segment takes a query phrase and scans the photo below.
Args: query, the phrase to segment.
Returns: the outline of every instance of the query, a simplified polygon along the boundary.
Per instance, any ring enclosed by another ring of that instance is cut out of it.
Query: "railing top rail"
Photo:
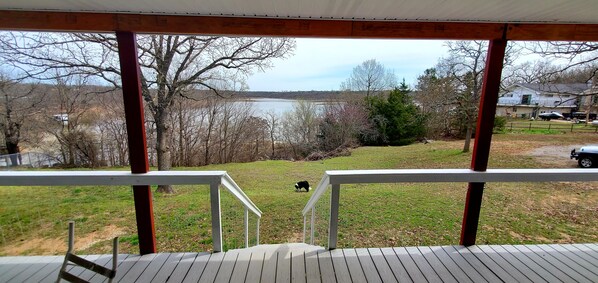
[[[156,171],[136,174],[125,171],[0,171],[0,186],[55,186],[78,185],[173,185],[196,184],[206,184],[219,183],[225,174],[226,176],[226,171]]]
[[[326,171],[326,175],[330,177],[330,184],[384,183],[421,182],[542,182],[565,181],[598,181],[598,169],[489,169],[483,172],[466,169],[399,169],[397,170],[354,170]]]
[[[302,212],[303,216],[305,216],[315,205],[320,198],[323,193],[327,190],[330,183],[330,179],[328,173],[330,171],[326,171],[323,177],[318,185],[314,191],[314,192],[308,201],[308,202]]]
[[[489,169],[484,172],[475,171],[468,169],[391,169],[387,170],[340,170],[326,171],[322,180],[316,189],[303,210],[303,216],[311,210],[330,184],[386,183],[423,182],[429,183],[436,182],[474,182],[478,183],[493,182],[550,182],[567,181],[571,182],[578,181],[598,181],[598,169]]]
[[[222,177],[222,185],[238,199],[247,209],[255,214],[261,218],[262,211],[253,203],[243,191],[226,172]]]
[[[62,186],[77,185],[81,186],[96,185],[104,185],[108,186],[119,185],[187,185],[198,184],[202,185],[213,184],[223,185],[229,191],[249,210],[260,217],[262,213],[225,171],[156,171],[145,173],[136,174],[125,171],[0,171],[0,186]]]

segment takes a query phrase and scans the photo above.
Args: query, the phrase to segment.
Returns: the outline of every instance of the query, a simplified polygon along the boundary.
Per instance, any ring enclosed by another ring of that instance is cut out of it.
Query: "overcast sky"
[[[340,39],[296,39],[297,45],[293,55],[286,59],[273,61],[274,67],[263,72],[258,72],[249,77],[248,82],[251,91],[287,91],[310,90],[338,90],[341,83],[348,78],[354,67],[369,59],[375,59],[386,67],[394,71],[400,82],[404,77],[408,84],[413,86],[417,78],[425,69],[433,67],[437,62],[439,58],[447,55],[447,49],[444,45],[444,41],[428,40],[372,40]]]

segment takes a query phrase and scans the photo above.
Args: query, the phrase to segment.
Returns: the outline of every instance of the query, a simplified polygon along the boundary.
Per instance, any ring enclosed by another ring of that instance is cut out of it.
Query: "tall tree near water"
[[[394,73],[383,65],[374,59],[370,59],[363,62],[354,68],[349,78],[340,85],[341,90],[366,92],[366,97],[379,94],[383,91],[392,90],[397,84],[397,79]]]
[[[290,54],[295,46],[294,40],[286,38],[238,38],[210,36],[144,35],[138,37],[139,60],[142,71],[142,94],[156,126],[156,150],[159,170],[169,170],[171,166],[171,146],[168,142],[172,129],[166,121],[177,96],[184,96],[193,89],[205,89],[217,92],[225,88],[231,89],[242,83],[252,71],[270,67],[274,58],[283,58]],[[3,33],[0,37],[2,55],[33,78],[47,79],[48,70],[57,69],[95,76],[118,87],[120,74],[117,58],[117,46],[115,34],[58,34],[36,33]],[[158,191],[170,193],[174,191],[171,186],[159,186]]]

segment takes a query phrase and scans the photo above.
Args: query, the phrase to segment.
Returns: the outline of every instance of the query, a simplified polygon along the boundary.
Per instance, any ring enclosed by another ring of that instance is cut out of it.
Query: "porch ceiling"
[[[417,0],[246,0],[129,0],[125,1],[109,0],[31,0],[9,1],[0,1],[0,10],[45,11],[112,13],[178,15],[229,16],[238,17],[322,19],[384,21],[453,22],[523,23],[567,23],[598,24],[598,1],[594,0]]]

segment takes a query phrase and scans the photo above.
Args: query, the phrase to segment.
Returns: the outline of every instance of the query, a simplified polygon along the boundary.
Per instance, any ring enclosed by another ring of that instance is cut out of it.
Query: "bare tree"
[[[360,138],[366,140],[374,136],[376,131],[373,124],[369,119],[369,112],[363,101],[354,100],[345,102],[334,102],[326,104],[320,124],[320,131],[318,135],[320,150],[329,151],[344,147],[351,147],[359,144]]]
[[[282,134],[285,140],[292,149],[294,158],[300,158],[313,151],[317,146],[317,137],[320,118],[317,107],[315,103],[303,100],[300,100],[296,102],[292,111],[285,113],[282,122],[284,126],[282,129]]]
[[[361,91],[366,93],[366,97],[379,94],[383,91],[392,90],[397,84],[397,79],[394,73],[385,67],[374,59],[369,59],[354,68],[349,78],[341,84],[340,89],[347,91]]]
[[[100,159],[102,164],[113,166],[126,166],[128,163],[128,145],[126,131],[126,126],[124,108],[122,96],[121,92],[111,92],[98,96],[98,103],[102,110],[101,117],[98,117],[95,123],[99,132],[100,142]]]
[[[270,159],[274,159],[276,158],[275,147],[276,142],[278,138],[278,130],[280,121],[280,117],[273,111],[269,111],[265,113],[265,114],[268,125],[268,132],[270,141],[271,149]]]
[[[42,130],[54,137],[58,143],[63,164],[70,167],[85,165],[94,167],[98,165],[97,154],[99,150],[95,147],[93,134],[91,130],[92,118],[93,114],[91,113],[93,96],[104,90],[98,90],[88,84],[85,77],[73,75],[68,76],[56,75],[56,83],[48,95],[48,103],[45,108],[45,115],[46,123],[41,124]]]
[[[468,152],[470,148],[471,137],[475,126],[481,93],[483,76],[485,69],[486,56],[488,45],[488,41],[449,41],[445,43],[449,49],[449,57],[444,59],[441,63],[452,75],[457,80],[459,84],[456,94],[453,98],[461,117],[459,124],[465,136],[465,140],[463,152]],[[515,58],[520,47],[514,44],[508,44],[505,54],[504,66],[510,66]]]
[[[34,84],[19,84],[18,81],[11,79],[6,75],[0,73],[0,130],[3,136],[7,152],[10,156],[12,166],[20,165],[20,144],[25,134],[32,134],[30,129],[35,120],[35,115],[39,113],[39,105],[43,102],[44,95],[38,91],[38,85]]]
[[[587,73],[590,76],[585,78],[585,81],[589,81],[598,74],[598,66],[596,63],[598,60],[598,42],[535,42],[526,44],[527,49],[546,58],[555,59],[563,59],[566,63],[557,71],[562,72],[571,69],[580,68],[578,67],[585,68],[591,65],[591,71]]]
[[[414,98],[423,114],[426,118],[426,137],[431,138],[450,136],[454,135],[451,121],[455,120],[453,111],[454,105],[452,100],[450,99],[451,95],[456,93],[457,85],[456,79],[450,74],[443,73],[441,68],[432,68],[425,70],[424,74],[418,77]]]
[[[171,126],[166,122],[176,97],[183,96],[193,89],[208,89],[219,93],[223,84],[234,87],[242,82],[255,69],[261,70],[270,66],[272,58],[283,58],[292,52],[295,46],[294,40],[286,38],[236,38],[212,36],[204,37],[197,36],[145,35],[138,37],[139,59],[142,70],[142,91],[145,102],[153,119],[155,127],[157,161],[159,170],[169,170],[171,166],[171,147],[169,143],[172,132]],[[4,33],[0,38],[0,43],[5,51],[4,55],[31,77],[43,78],[47,70],[65,68],[71,69],[75,72],[93,75],[118,86],[119,67],[116,58],[117,47],[115,35],[109,34],[56,34]],[[157,191],[170,193],[174,191],[171,186],[159,186]],[[234,84],[227,83],[235,80]]]

